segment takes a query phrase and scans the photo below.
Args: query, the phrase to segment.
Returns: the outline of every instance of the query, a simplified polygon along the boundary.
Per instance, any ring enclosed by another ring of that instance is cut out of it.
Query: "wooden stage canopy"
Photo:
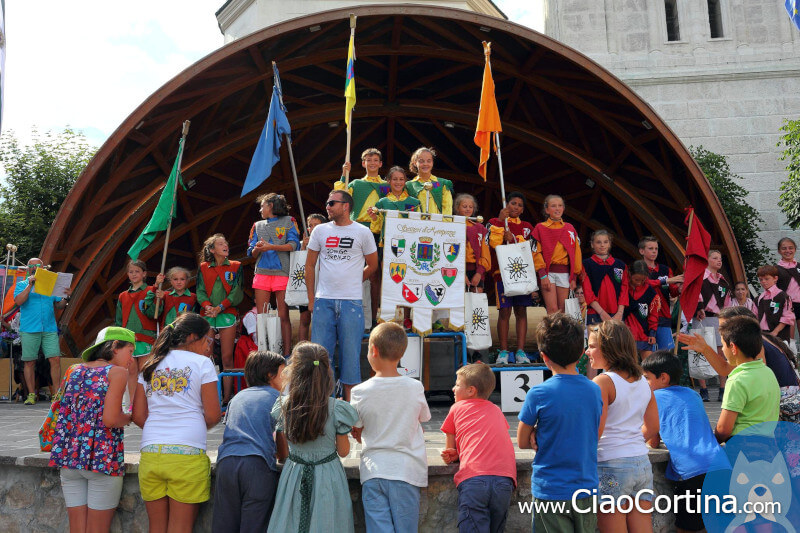
[[[271,177],[255,193],[239,198],[251,157],[265,120],[272,89],[272,60],[279,65],[306,214],[322,211],[333,182],[339,178],[344,157],[345,137],[343,88],[350,13],[358,14],[356,80],[358,102],[354,112],[352,158],[357,162],[363,148],[376,146],[384,152],[384,171],[396,163],[407,167],[410,154],[421,145],[436,147],[435,174],[453,180],[456,191],[475,195],[487,220],[500,209],[497,163],[492,157],[486,183],[476,173],[478,149],[473,143],[484,61],[481,40],[492,41],[492,65],[503,126],[503,158],[507,191],[521,191],[528,200],[526,219],[539,221],[541,202],[548,193],[562,194],[567,204],[566,217],[576,225],[584,244],[593,230],[606,227],[616,234],[613,253],[628,261],[637,258],[638,237],[651,233],[661,240],[662,260],[680,272],[685,241],[684,208],[692,205],[726,258],[733,279],[745,279],[733,232],[710,185],[681,142],[649,106],[613,75],[575,50],[530,29],[504,20],[456,9],[401,5],[361,7],[318,13],[272,26],[226,45],[177,75],[132,112],[96,154],[65,201],[43,247],[42,258],[56,270],[75,272],[78,280],[72,302],[61,318],[68,349],[75,353],[92,341],[99,329],[113,321],[117,294],[126,288],[127,250],[148,221],[174,160],[183,120],[192,120],[182,170],[189,189],[178,191],[179,213],[170,238],[168,265],[197,266],[197,253],[205,237],[220,231],[230,239],[232,258],[243,258],[249,229],[258,216],[255,196],[268,191],[281,192],[297,205],[285,146]],[[154,274],[160,261],[163,236],[141,254]]]

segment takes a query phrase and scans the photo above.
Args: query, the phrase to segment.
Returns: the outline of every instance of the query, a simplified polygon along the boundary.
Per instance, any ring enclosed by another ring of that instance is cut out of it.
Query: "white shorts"
[[[552,272],[547,274],[549,281],[557,287],[565,288],[569,288],[570,284],[569,273],[554,273]]]
[[[95,472],[77,469],[70,469],[62,468],[60,472],[61,484],[66,507],[75,507],[86,506],[90,509],[100,511],[114,509],[118,506],[123,486],[123,476],[113,476]]]

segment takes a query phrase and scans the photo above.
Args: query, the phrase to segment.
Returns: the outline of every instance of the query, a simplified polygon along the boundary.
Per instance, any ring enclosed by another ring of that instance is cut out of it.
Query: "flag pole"
[[[6,296],[7,280],[9,272],[9,264],[12,263],[11,258],[12,251],[16,253],[17,247],[10,243],[6,245],[7,254],[3,279],[3,284],[2,295],[0,298],[0,320],[5,320],[5,310],[4,306]],[[13,379],[14,359],[11,350],[13,349],[11,343],[9,343],[9,387],[8,398],[10,403],[13,393]],[[16,271],[13,279],[16,280]]]
[[[5,265],[5,270],[3,279],[2,290],[2,300],[0,300],[0,319],[4,319],[5,315],[5,310],[4,306],[5,302],[7,285],[7,279],[9,272],[9,264],[11,261],[11,254],[12,250],[15,250],[15,246],[9,243],[6,247],[7,251],[7,255]]]
[[[306,218],[304,212],[303,205],[296,168],[293,153],[290,134],[284,134],[286,141],[295,188],[298,200],[298,206],[300,213],[304,235],[307,230],[306,225]],[[278,86],[279,101],[282,108],[285,108],[282,96],[282,88],[279,77],[275,74],[275,81]],[[275,61],[272,60],[273,72],[277,73],[277,66]]]
[[[680,331],[681,324],[682,320],[681,319],[682,311],[679,297],[677,302],[678,308],[678,320],[676,325],[675,332],[674,348],[673,353],[677,355],[678,353],[678,341],[677,337]],[[691,235],[692,228],[694,215],[694,209],[692,208],[689,215],[687,238]],[[686,257],[684,257],[684,273],[686,270]],[[691,319],[687,316],[687,324],[691,324]]]
[[[171,231],[172,220],[175,213],[175,203],[178,184],[180,176],[183,153],[182,148],[178,156],[177,167],[178,174],[176,177],[172,194],[172,204],[167,227],[165,234],[165,240],[161,264],[160,273],[164,274],[166,263],[169,239]],[[183,147],[190,127],[190,121],[186,120],[183,124],[182,135],[179,146]],[[157,298],[155,303],[154,318],[158,320],[161,300]],[[162,288],[162,283],[158,283],[158,288],[159,292]]]
[[[348,111],[347,124],[347,131],[346,150],[345,163],[350,163],[351,142],[352,136],[352,108]],[[354,40],[357,16],[351,12],[350,17],[350,39]],[[345,171],[345,185],[349,184],[349,171]]]
[[[495,131],[494,134],[495,150],[497,155],[501,193],[501,201],[504,210],[506,207],[506,196],[504,182],[504,175],[502,162],[501,147],[499,132]],[[491,52],[491,42],[483,41],[483,45],[485,58],[491,72],[491,62],[490,58]],[[509,230],[508,222],[506,218],[505,223],[505,231]]]

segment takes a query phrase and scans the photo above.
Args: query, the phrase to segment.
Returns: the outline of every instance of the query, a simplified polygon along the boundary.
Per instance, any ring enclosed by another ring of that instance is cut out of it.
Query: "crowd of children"
[[[534,502],[565,503],[561,512],[534,513],[532,524],[537,531],[648,531],[652,528],[648,501],[629,511],[592,512],[593,495],[629,496],[654,487],[647,447],[665,443],[671,452],[667,475],[679,493],[700,489],[705,474],[726,463],[718,443],[761,421],[800,420],[800,381],[790,344],[800,323],[800,273],[793,239],[780,239],[778,264],[761,266],[756,274],[764,291],[754,302],[744,281],[731,284],[722,274],[722,255],[710,250],[692,330],[713,331],[713,342],[685,331],[676,340],[705,357],[719,375],[722,413],[713,432],[701,403],[709,400],[706,382],[699,380],[699,394],[678,384],[684,369],[674,347],[672,301],[678,296],[684,278],[658,262],[658,240],[647,235],[637,244],[641,259],[628,265],[611,254],[614,234],[598,228],[588,239],[592,254],[584,259],[577,229],[564,219],[566,204],[560,195],[545,196],[541,223],[523,221],[527,196],[515,191],[508,194],[503,209],[484,226],[474,218],[466,220],[466,291],[482,292],[491,273],[498,309],[498,364],[532,362],[525,348],[529,308],[540,299],[548,312],[536,329],[537,355],[553,376],[528,391],[518,418],[517,447],[536,449],[531,483]],[[115,324],[130,331],[134,342],[127,381],[135,424],[144,427],[139,477],[152,531],[190,531],[200,503],[211,497],[204,431],[220,421],[220,405],[227,406],[226,425],[217,460],[213,531],[353,531],[352,502],[340,459],[350,452],[349,434],[362,445],[359,477],[367,531],[416,531],[420,512],[420,489],[427,486],[428,466],[422,424],[431,418],[421,382],[401,375],[397,367],[407,347],[406,329],[392,322],[371,327],[367,358],[374,376],[351,389],[349,403],[334,398],[335,379],[328,352],[309,338],[310,313],[301,306],[299,341],[294,347],[285,294],[289,281],[289,252],[306,249],[312,229],[327,218],[312,213],[302,234],[283,196],[272,193],[257,198],[261,219],[251,226],[246,253],[255,260],[254,311],[241,321],[252,334],[255,314],[264,312],[274,297],[281,325],[282,353],[244,350],[244,373],[248,387],[234,396],[233,380],[225,378],[220,399],[216,387],[216,374],[208,358],[218,340],[222,369],[233,368],[238,308],[244,297],[242,262],[229,259],[229,243],[221,233],[210,236],[202,245],[194,295],[188,269],[176,266],[146,285],[147,267],[139,260],[128,265],[129,289],[120,294]],[[454,403],[441,427],[446,443],[440,457],[447,463],[457,463],[458,523],[459,531],[503,531],[517,480],[515,452],[506,417],[489,399],[497,383],[489,365],[478,363],[459,368],[453,389]],[[371,228],[377,246],[383,246],[383,212],[393,210],[476,217],[479,205],[471,194],[454,195],[452,182],[433,175],[434,149],[423,147],[413,152],[409,168],[415,175],[410,181],[403,167],[395,166],[381,179],[382,154],[374,147],[361,154],[365,177],[335,184],[353,198],[352,220]],[[539,284],[539,293],[506,297],[494,250],[498,245],[529,241]],[[675,512],[678,530],[700,531],[703,527],[701,516],[681,507]],[[565,301],[576,295],[582,303],[580,319],[565,314]],[[378,308],[379,275],[371,277],[373,322]],[[517,346],[508,344],[512,310],[515,318]]]

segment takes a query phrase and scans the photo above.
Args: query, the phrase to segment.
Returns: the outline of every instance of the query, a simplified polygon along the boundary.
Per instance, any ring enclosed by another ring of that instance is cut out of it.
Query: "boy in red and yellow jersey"
[[[492,271],[494,279],[497,299],[498,315],[497,329],[501,351],[498,356],[497,363],[501,364],[512,363],[531,363],[524,349],[527,331],[527,307],[534,306],[531,294],[506,297],[498,266],[496,254],[492,252]],[[533,227],[529,222],[523,221],[519,218],[524,210],[524,196],[517,192],[512,192],[507,195],[506,207],[501,210],[497,218],[490,219],[487,225],[489,233],[489,245],[492,250],[500,245],[518,242],[530,241]],[[517,351],[512,355],[508,349],[508,334],[510,323],[510,318],[512,307],[516,320]]]

